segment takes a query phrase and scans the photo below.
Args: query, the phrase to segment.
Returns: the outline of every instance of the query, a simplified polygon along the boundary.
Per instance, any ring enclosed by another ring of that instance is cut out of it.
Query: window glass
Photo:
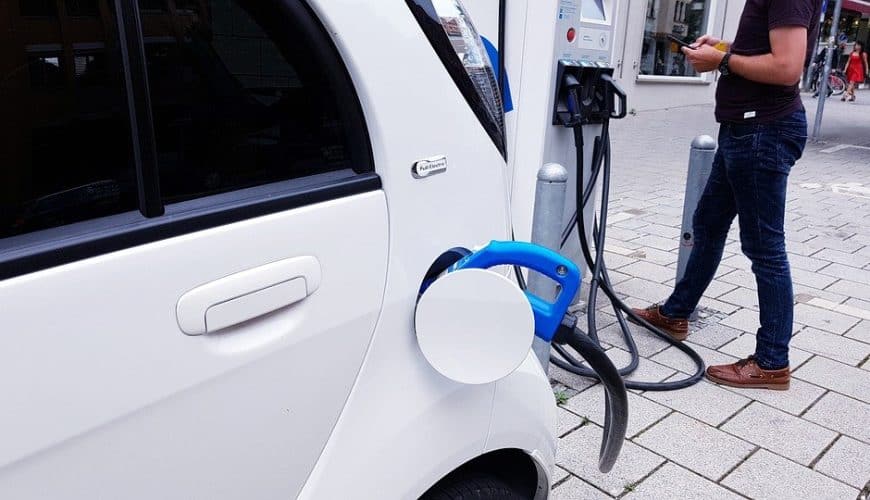
[[[57,17],[57,4],[56,0],[19,0],[19,11],[21,16],[46,17]]]
[[[75,17],[95,17],[99,15],[98,0],[66,0],[65,2],[67,15]]]
[[[168,13],[145,26],[145,40],[162,194],[165,202],[172,203],[235,189],[352,167],[334,92],[310,46],[298,30],[290,30],[275,11],[278,2],[258,0],[207,0],[200,2],[182,2],[186,9],[174,17]]]
[[[103,22],[114,24],[114,19],[70,19],[70,30],[61,30],[58,19],[50,23],[23,22],[22,17],[0,15],[0,108],[0,214],[0,238],[136,209],[136,198],[126,95],[115,25],[103,26]],[[55,1],[21,0],[32,8],[20,11],[22,16],[49,12],[45,5],[55,5]]]
[[[689,42],[693,41],[706,32],[709,17],[711,0],[648,0],[640,67],[640,75],[681,76],[698,76],[677,45],[668,39],[669,34]]]

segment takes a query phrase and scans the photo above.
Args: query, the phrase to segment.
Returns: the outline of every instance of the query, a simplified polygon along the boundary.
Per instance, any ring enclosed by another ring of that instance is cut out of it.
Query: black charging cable
[[[576,225],[582,253],[587,265],[591,271],[587,307],[587,336],[600,347],[596,316],[599,291],[604,293],[611,303],[631,358],[629,364],[618,371],[621,376],[628,376],[639,367],[640,356],[629,325],[626,316],[690,357],[696,366],[695,374],[683,379],[665,382],[651,382],[625,381],[625,388],[649,391],[665,391],[681,389],[697,384],[704,376],[705,364],[699,354],[684,343],[676,340],[639,316],[617,296],[610,280],[604,258],[604,252],[609,204],[611,175],[611,157],[609,124],[610,114],[605,113],[602,119],[602,134],[596,140],[593,151],[592,173],[589,184],[584,186],[583,177],[585,149],[583,133],[583,120],[572,120],[577,158],[576,212],[570,225],[563,234],[563,247]],[[571,346],[573,342],[563,342],[571,337],[563,332],[558,339],[564,341],[554,343],[554,349],[558,355],[551,355],[552,363],[567,371],[584,377],[602,380],[602,376],[589,368],[567,350],[563,344]],[[595,246],[594,258],[587,238],[585,219],[582,215],[589,202],[599,176],[602,183],[600,218],[596,215],[592,229]],[[579,103],[577,86],[569,89],[569,103]],[[574,327],[574,335],[585,335],[579,328]]]

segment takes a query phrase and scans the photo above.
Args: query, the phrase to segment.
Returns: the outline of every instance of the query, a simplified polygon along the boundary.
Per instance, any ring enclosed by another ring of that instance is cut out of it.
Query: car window
[[[104,17],[76,21],[82,30],[62,30],[60,16],[71,10],[77,15],[94,11],[88,2],[67,2],[66,11],[58,13],[55,1],[21,0],[18,15],[0,16],[0,157],[0,238],[136,209],[135,169],[131,157],[132,145],[124,80],[115,17],[107,10]]]
[[[141,31],[121,41],[115,3],[103,0],[20,0],[17,13],[0,19],[0,119],[0,225],[0,239],[135,210],[151,192],[138,186],[153,171],[159,177],[150,183],[159,186],[159,200],[150,200],[151,206],[166,205],[267,184],[347,169],[358,172],[371,171],[369,151],[361,117],[343,109],[359,103],[337,90],[335,67],[344,68],[337,56],[324,57],[324,40],[290,22],[311,14],[298,5],[293,15],[282,2],[271,0],[139,0],[125,7],[138,6]],[[126,67],[137,62],[123,57],[122,48],[143,51],[147,76],[148,100],[129,99],[128,88],[144,88],[145,72]],[[144,129],[153,132],[153,144],[133,132]]]
[[[196,10],[191,2],[181,3],[187,7],[172,14],[155,14],[146,16],[144,35],[162,194],[165,203],[173,203],[227,191],[352,167],[332,86],[315,59],[308,42],[296,30],[288,30],[274,21],[274,3],[260,0],[207,0]]]

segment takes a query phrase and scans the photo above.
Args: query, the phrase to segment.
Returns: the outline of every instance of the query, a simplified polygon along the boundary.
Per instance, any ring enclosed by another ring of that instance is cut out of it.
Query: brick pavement
[[[822,142],[811,144],[790,177],[787,234],[796,290],[796,322],[791,354],[794,376],[790,392],[738,390],[705,383],[673,393],[631,392],[629,438],[617,467],[610,475],[601,475],[595,467],[602,430],[602,388],[554,368],[551,372],[555,389],[570,397],[560,406],[558,469],[555,498],[577,500],[591,498],[649,498],[866,499],[870,488],[870,192],[870,149],[842,145],[870,146],[870,92],[860,92],[858,105],[829,100]],[[613,125],[614,175],[608,260],[618,291],[636,305],[664,299],[674,280],[688,148],[694,135],[715,132],[711,106],[645,112]],[[688,339],[708,363],[728,362],[753,352],[758,305],[748,260],[740,253],[736,221],[717,278],[702,301],[703,313]],[[658,380],[682,376],[693,367],[683,355],[647,333],[638,332],[638,342],[643,359],[635,379]],[[613,360],[623,363],[628,355],[614,325],[603,328],[601,337]],[[615,320],[611,315],[602,314],[602,327]],[[812,121],[815,100],[806,99]]]

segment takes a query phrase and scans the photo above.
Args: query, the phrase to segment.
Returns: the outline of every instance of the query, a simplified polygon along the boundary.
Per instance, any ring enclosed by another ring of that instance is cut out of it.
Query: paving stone
[[[669,408],[660,405],[630,392],[628,398],[630,408],[627,435],[629,437],[634,436],[671,412]],[[587,416],[591,421],[603,426],[605,405],[603,388],[597,386],[590,389],[573,398],[565,405],[568,409],[577,414]]]
[[[719,351],[741,359],[755,353],[756,349],[756,339],[755,335],[749,334],[745,334],[720,348]],[[790,345],[789,356],[790,366],[794,369],[800,366],[812,357],[812,354],[794,347]]]
[[[650,262],[639,261],[621,268],[621,271],[633,276],[655,282],[662,283],[675,277],[675,272],[670,268]]]
[[[632,241],[641,245],[645,248],[651,248],[669,252],[677,250],[679,246],[679,242],[677,237],[669,238],[656,235],[646,235]]]
[[[741,308],[732,304],[715,299],[713,299],[706,297],[702,297],[698,307],[703,308],[710,309],[723,314],[728,315],[734,313]]]
[[[795,371],[794,376],[801,379],[820,386],[860,400],[866,402],[870,402],[870,372],[853,367],[822,357],[815,357]]]
[[[821,308],[864,320],[870,320],[870,309],[857,307],[844,303],[839,303],[819,298],[814,298],[806,302],[808,305]],[[859,302],[869,305],[863,301]],[[857,299],[852,299],[850,300],[857,301]]]
[[[676,347],[671,347],[650,358],[652,360],[686,374],[693,374],[697,369],[694,362],[684,353]],[[686,345],[696,351],[701,357],[707,366],[711,365],[728,364],[736,362],[739,358],[736,358],[724,353],[710,349],[694,343],[694,338],[692,342],[686,342]]]
[[[716,481],[753,451],[756,446],[679,413],[674,413],[633,440],[643,446],[699,474]]]
[[[736,254],[727,258],[723,258],[720,264],[729,266],[745,271],[751,271],[751,262],[745,255],[741,254]]]
[[[809,257],[794,253],[789,253],[789,262],[793,270],[794,269],[799,269],[811,272],[815,272],[829,264],[829,260],[823,260],[816,255]]]
[[[672,288],[662,284],[638,278],[634,278],[621,284],[618,291],[637,299],[641,299],[649,304],[661,302],[667,299],[672,292]]]
[[[870,301],[863,300],[854,298],[848,298],[844,303],[845,305],[866,311],[870,311]]]
[[[639,250],[634,254],[640,259],[656,263],[660,265],[667,266],[676,262],[678,256],[676,252],[659,250],[660,249],[650,248],[646,247]]]
[[[549,377],[553,380],[563,384],[568,387],[578,391],[582,391],[596,384],[596,381],[571,373],[562,369],[550,363],[549,372]]]
[[[758,302],[758,294],[756,290],[739,287],[732,291],[719,297],[719,300],[737,305],[744,308],[748,308],[758,312],[759,307]]]
[[[821,290],[795,283],[794,286],[794,291],[795,295],[803,294],[804,295],[808,295],[812,298],[822,298],[837,303],[842,303],[846,301],[848,297],[843,295],[826,290]]]
[[[734,490],[750,498],[758,500],[807,499],[820,500],[850,500],[857,497],[858,490],[762,449],[757,452],[724,479],[721,484]]]
[[[557,500],[591,500],[608,499],[612,498],[577,478],[572,478],[560,485],[553,491],[553,497]]]
[[[558,408],[557,419],[556,434],[560,437],[577,428],[580,427],[583,422],[582,418],[575,414],[565,409],[569,404],[565,404]],[[566,403],[570,403],[572,398]]]
[[[845,334],[846,337],[866,343],[870,344],[870,321],[865,320],[860,323],[853,328]]]
[[[835,432],[781,411],[756,402],[753,403],[724,424],[721,429],[747,441],[784,456],[804,465],[808,465],[838,436]]]
[[[755,277],[750,271],[737,270],[719,278],[721,280],[734,285],[754,290],[757,288]]]
[[[833,238],[826,235],[822,235],[813,239],[806,241],[806,244],[813,248],[822,249],[831,249],[847,253],[854,253],[864,247],[864,245],[858,242]]]
[[[857,268],[863,267],[867,265],[867,258],[859,254],[847,253],[829,249],[824,249],[813,255],[813,258],[840,264]]]
[[[858,268],[835,263],[823,268],[820,273],[841,279],[856,281],[860,283],[870,283],[870,271]]]
[[[711,425],[716,427],[750,403],[750,399],[702,380],[697,384],[685,389],[674,391],[658,392],[648,391],[643,394],[644,397]],[[677,375],[668,380],[674,380],[678,377],[683,379],[684,375]]]
[[[583,478],[590,483],[614,496],[622,493],[626,485],[635,484],[665,462],[665,459],[629,441],[625,442],[618,461],[611,473],[603,474],[598,469],[598,455],[603,429],[595,424],[589,424],[560,439],[557,450],[556,463],[573,474]]]
[[[721,321],[721,324],[746,332],[754,334],[756,333],[760,325],[758,312],[748,309],[741,309],[728,317]]]
[[[633,276],[609,269],[609,262],[608,265],[608,276],[612,285],[615,287],[624,282],[630,280]]]
[[[605,253],[605,260],[609,272],[612,276],[614,270],[621,269],[626,266],[636,263],[638,259],[610,252],[609,251]]]
[[[842,295],[858,298],[863,300],[870,301],[870,287],[846,279],[838,281],[825,290]]]
[[[630,219],[614,223],[613,226],[628,229],[639,229],[649,225],[649,222],[639,218]]]
[[[870,479],[870,445],[858,441],[843,435],[815,466],[816,470],[862,490]]]
[[[639,353],[643,357],[649,357],[671,346],[667,342],[659,338],[642,327],[630,323],[631,332]],[[601,341],[627,351],[621,328],[618,323],[614,323],[606,328],[599,331],[599,336]]]
[[[621,242],[629,242],[647,234],[634,230],[615,227],[611,227],[608,225],[607,235],[608,241],[614,241],[618,244]]]
[[[793,337],[790,345],[797,347],[808,352],[822,356],[855,366],[861,363],[870,353],[870,344],[866,344],[841,336],[810,328],[806,328]]]
[[[634,491],[622,498],[633,500],[653,500],[670,499],[691,500],[737,500],[741,497],[702,477],[684,468],[672,463],[667,463],[639,485]]]
[[[823,289],[836,282],[837,278],[815,272],[806,271],[798,268],[791,269],[792,282],[814,288]]]
[[[864,442],[870,444],[870,404],[865,403],[836,393],[828,393],[805,414],[804,418]]]
[[[861,320],[854,317],[805,304],[797,304],[794,309],[794,318],[795,322],[840,335],[848,331]]]
[[[559,483],[570,476],[570,473],[561,467],[555,466],[552,481],[553,484]]]
[[[629,375],[623,378],[627,381],[640,382],[661,382],[673,375],[675,371],[667,367],[645,358],[641,358],[637,369]],[[620,369],[629,365],[631,360],[630,354],[626,351],[616,348],[612,348],[606,352],[616,367]]]
[[[799,416],[803,412],[819,399],[827,390],[792,377],[789,390],[783,391],[748,389],[744,389],[722,386],[723,389],[728,390],[775,408],[782,410],[793,415]]]
[[[743,332],[721,324],[717,323],[702,328],[692,333],[691,336],[692,342],[712,349],[717,349],[732,341],[743,334]]]

